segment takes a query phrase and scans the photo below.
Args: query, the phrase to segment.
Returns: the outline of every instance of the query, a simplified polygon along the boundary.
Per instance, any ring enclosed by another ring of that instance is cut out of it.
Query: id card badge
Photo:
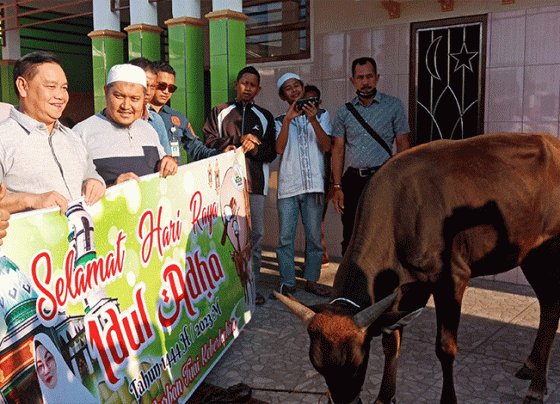
[[[172,141],[170,142],[171,150],[171,155],[176,158],[179,158],[180,156],[179,142],[177,141]]]

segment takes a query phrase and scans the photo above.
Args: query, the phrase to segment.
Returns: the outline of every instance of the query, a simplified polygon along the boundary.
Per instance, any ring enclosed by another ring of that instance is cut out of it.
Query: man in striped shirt
[[[332,169],[335,192],[333,200],[336,211],[342,215],[343,232],[342,253],[344,254],[349,243],[354,225],[354,218],[360,196],[367,183],[383,163],[389,159],[390,155],[387,149],[392,149],[393,144],[396,140],[397,152],[404,151],[410,147],[409,138],[409,128],[402,102],[397,98],[377,91],[376,87],[380,76],[377,72],[376,62],[373,58],[364,57],[353,60],[351,83],[356,89],[357,96],[350,102],[358,113],[380,137],[377,141],[364,127],[351,112],[346,103],[337,111],[333,127],[334,144],[332,151]],[[344,167],[348,167],[342,176]]]

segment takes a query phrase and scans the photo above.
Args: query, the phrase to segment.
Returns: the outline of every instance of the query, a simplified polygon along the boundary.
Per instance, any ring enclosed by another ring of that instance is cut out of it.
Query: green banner
[[[161,179],[155,174],[109,188],[104,198],[90,208],[80,201],[71,204],[65,216],[53,209],[12,215],[0,258],[0,395],[6,403],[184,403],[251,318],[255,296],[254,279],[251,266],[250,224],[244,155],[240,150],[182,166],[176,175]]]

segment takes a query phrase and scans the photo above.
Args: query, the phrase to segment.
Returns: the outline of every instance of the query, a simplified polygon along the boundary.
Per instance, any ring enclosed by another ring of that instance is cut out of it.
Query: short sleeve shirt
[[[352,114],[344,104],[336,113],[333,128],[333,136],[346,139],[345,165],[356,168],[367,168],[380,166],[390,157],[387,152],[363,127]],[[396,136],[409,133],[409,127],[402,102],[397,98],[378,92],[370,106],[364,106],[357,96],[351,101],[358,112],[364,119],[381,137],[391,149]]]
[[[149,123],[142,119],[138,119],[128,127],[121,127],[114,124],[100,112],[76,125],[73,129],[82,139],[99,173],[109,185],[114,183],[119,175],[128,172],[132,172],[139,176],[150,174],[156,172],[158,163],[165,155],[165,151],[161,145],[156,131]]]

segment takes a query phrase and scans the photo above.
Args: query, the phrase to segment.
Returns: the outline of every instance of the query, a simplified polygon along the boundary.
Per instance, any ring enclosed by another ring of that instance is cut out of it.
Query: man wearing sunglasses
[[[172,150],[172,156],[176,158],[180,165],[182,164],[181,157],[179,150],[179,144],[182,144],[187,154],[195,160],[203,159],[220,153],[218,150],[212,149],[205,146],[194,133],[190,123],[185,115],[167,105],[172,95],[176,91],[175,78],[175,71],[167,62],[161,61],[153,64],[157,74],[157,84],[154,96],[150,102],[150,107],[154,109],[162,118],[166,127]]]

